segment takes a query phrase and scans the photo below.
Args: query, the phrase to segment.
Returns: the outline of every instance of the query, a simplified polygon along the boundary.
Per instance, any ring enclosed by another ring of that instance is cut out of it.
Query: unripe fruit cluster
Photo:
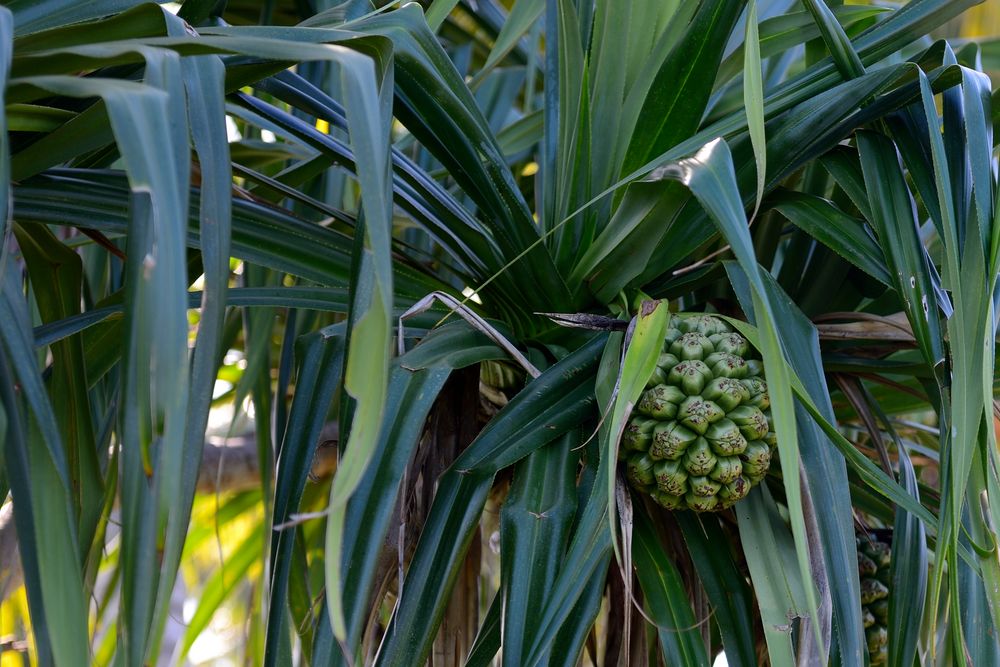
[[[768,394],[761,361],[749,358],[750,344],[718,317],[704,316],[674,316],[655,369],[623,434],[620,449],[630,483],[665,508],[707,511],[726,509],[747,495],[751,487],[761,481],[769,469],[776,440],[771,425]]]
[[[861,587],[862,617],[869,654],[870,665],[886,665],[888,654],[888,637],[889,593],[891,554],[889,545],[868,536],[858,536],[857,541],[858,563]]]

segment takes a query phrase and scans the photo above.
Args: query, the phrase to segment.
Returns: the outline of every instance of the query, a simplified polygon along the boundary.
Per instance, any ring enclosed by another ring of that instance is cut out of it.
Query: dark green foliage
[[[987,69],[997,62],[997,43],[930,41],[977,0],[916,0],[886,7],[778,0],[666,2],[662,0],[436,0],[412,3],[186,0],[179,9],[136,1],[13,0],[0,9],[0,181],[5,245],[0,250],[0,490],[12,505],[31,624],[31,656],[41,664],[151,664],[172,650],[174,582],[199,580],[178,660],[225,604],[247,621],[246,638],[229,658],[252,664],[478,664],[532,665],[661,660],[667,664],[708,665],[722,649],[731,665],[874,664],[997,662],[1000,585],[995,539],[1000,492],[993,420],[1000,245],[993,154],[997,116]],[[232,408],[231,440],[253,412],[250,488],[217,497],[198,491],[227,469],[204,471],[205,431]],[[854,538],[854,513],[895,530],[894,559],[857,572],[880,552]],[[861,611],[876,580],[894,592],[865,604],[887,640]]]

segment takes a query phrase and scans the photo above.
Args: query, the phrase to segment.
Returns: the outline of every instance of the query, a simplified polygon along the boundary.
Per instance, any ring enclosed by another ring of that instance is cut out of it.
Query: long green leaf
[[[878,466],[856,448],[825,415],[812,399],[809,392],[798,377],[789,373],[789,380],[796,397],[816,424],[843,455],[848,466],[869,486],[883,496],[919,517],[925,525],[934,526],[938,522],[929,510],[918,502],[892,479]],[[728,322],[753,344],[757,345],[758,335],[755,328],[736,319]]]
[[[122,497],[127,510],[123,515],[123,533],[128,536],[123,550],[125,617],[125,643],[128,659],[137,662],[156,651],[158,640],[154,620],[169,603],[173,579],[169,576],[161,583],[159,563],[168,533],[183,535],[187,525],[170,527],[180,486],[188,392],[185,262],[186,213],[188,205],[189,158],[179,58],[174,53],[150,51],[147,56],[144,86],[132,90],[120,85],[88,85],[67,77],[51,77],[37,82],[59,93],[80,96],[100,95],[107,106],[118,147],[123,154],[134,204],[130,225],[127,301],[125,372],[126,391],[149,398],[147,402],[125,403],[123,415]]]
[[[600,435],[601,439],[602,460],[617,461],[620,441],[633,407],[638,400],[654,370],[663,348],[663,342],[671,316],[665,302],[642,302],[630,335],[627,339],[615,396],[608,415],[607,428],[603,428]],[[616,476],[616,466],[608,466],[604,483],[609,504],[608,511],[609,529],[612,536],[616,535],[614,503]],[[616,557],[621,561],[621,555],[615,542]]]
[[[503,665],[521,666],[538,628],[538,619],[561,564],[576,506],[575,482],[579,455],[573,451],[580,441],[579,433],[569,433],[526,458],[516,469],[514,483],[501,512],[501,593],[504,602],[503,627]]]
[[[199,229],[203,231],[201,253],[204,272],[204,288],[190,377],[190,399],[187,406],[187,421],[180,455],[181,461],[176,473],[179,477],[171,492],[175,509],[164,540],[160,596],[169,600],[180,562],[198,475],[221,346],[229,271],[231,224],[230,192],[232,177],[228,144],[224,139],[224,67],[215,55],[184,59],[181,64],[191,135],[200,166]],[[167,622],[167,606],[160,606],[154,625],[158,634]],[[172,32],[183,34],[184,28],[178,21],[170,21]],[[186,234],[179,241],[185,243]]]
[[[758,603],[771,664],[777,666],[790,666],[795,664],[792,642],[792,620],[807,613],[804,609],[804,593],[795,572],[796,548],[778,514],[777,508],[765,487],[756,487],[735,509],[739,521],[740,537]]]
[[[573,3],[566,0],[553,0],[548,3],[547,20],[547,39],[553,43],[554,49],[546,52],[546,77],[553,89],[558,90],[558,102],[546,105],[542,160],[547,177],[543,179],[541,214],[546,228],[550,228],[578,204],[586,187],[583,181],[587,173],[578,164],[580,160],[585,160],[590,150],[584,47],[580,33],[579,19]],[[589,237],[582,219],[578,219],[560,230],[554,237],[554,254],[558,266],[565,266],[575,253],[573,240]]]
[[[644,0],[624,4],[608,0],[596,2],[593,32],[587,65],[588,69],[591,147],[591,190],[600,190],[618,178],[632,134],[657,73],[683,36],[685,27],[698,8],[698,3]],[[602,202],[596,218],[601,227],[606,205]]]
[[[271,307],[284,306],[341,313],[347,313],[347,291],[342,288],[312,287],[248,287],[227,289],[225,305],[235,307]],[[35,347],[47,346],[99,324],[110,321],[119,321],[125,303],[120,302],[96,306],[82,313],[34,327]],[[188,291],[188,309],[198,309],[204,301],[203,291]],[[400,313],[407,308],[401,303],[398,307]]]
[[[729,549],[725,544],[727,539],[725,532],[716,518],[709,516],[698,519],[693,515],[679,512],[676,517],[683,532],[685,541],[701,582],[714,609],[714,619],[719,627],[728,663],[736,667],[757,665],[757,660],[752,639],[753,635],[754,617],[751,611],[752,593],[743,575],[739,572]]]
[[[701,3],[684,34],[658,72],[640,113],[640,119],[631,136],[623,167],[623,173],[630,173],[679,143],[697,128],[707,104],[714,77],[706,73],[714,73],[720,64],[724,48],[743,8],[744,1],[709,0]]]
[[[358,651],[367,616],[366,609],[375,584],[374,577],[398,500],[405,471],[419,442],[427,415],[450,374],[450,366],[443,364],[427,370],[411,371],[401,365],[394,367],[390,377],[385,414],[377,448],[361,482],[348,504],[342,562],[345,575],[343,601],[348,630],[347,645],[354,652]],[[338,664],[344,659],[341,651],[329,635],[332,628],[327,624],[328,605],[325,605],[314,643],[313,659],[321,664]]]
[[[313,281],[321,285],[346,287],[349,283],[351,239],[343,233],[311,223],[286,211],[259,203],[233,199],[232,252],[236,257]],[[32,185],[20,185],[15,188],[14,214],[18,221],[80,226],[116,235],[126,233],[127,223],[124,207],[128,199],[128,191],[117,188],[121,174],[114,174],[113,187],[75,173],[72,177],[54,174]],[[423,272],[398,262],[394,269],[397,295],[416,300],[435,290],[449,291],[447,286]],[[198,217],[188,219],[188,244],[196,249],[202,246]],[[200,200],[193,196],[192,203],[197,204]]]
[[[31,499],[31,467],[27,445],[28,441],[19,403],[15,391],[15,383],[5,355],[0,355],[0,401],[5,413],[3,459],[4,473],[8,481],[11,500],[14,504],[13,524],[18,534],[18,550],[25,586],[25,592],[33,633],[35,651],[40,664],[54,664],[52,641],[46,616],[38,553],[39,543],[35,536],[35,512]]]
[[[710,239],[714,229],[704,223],[705,212],[677,185],[648,178],[631,186],[605,230],[579,260],[571,275],[572,279],[591,279],[593,289],[600,299],[610,300],[638,274],[641,281],[652,280]],[[905,64],[874,71],[857,80],[834,87],[798,104],[787,113],[773,120],[768,130],[769,171],[765,191],[770,190],[805,163],[829,151],[857,127],[908,102],[914,91],[904,86],[915,70],[912,65]],[[737,179],[745,203],[751,203],[755,170],[741,132],[735,132]],[[684,141],[685,153],[673,148],[669,153],[678,157],[695,152],[700,148]],[[765,118],[775,113],[765,103]],[[659,242],[669,236],[674,242]],[[715,138],[700,132],[698,137]]]
[[[96,2],[80,3],[66,3],[59,0],[13,0],[5,4],[8,10],[12,12],[18,36],[54,27],[79,22],[120,12],[140,3],[143,0],[100,0]]]
[[[92,406],[86,391],[87,386],[82,337],[73,337],[55,344],[51,349],[53,358],[49,397],[68,458],[72,465],[70,472],[74,490],[73,504],[78,516],[78,533],[82,549],[88,550],[94,537],[104,501],[104,483],[92,416]],[[80,309],[82,281],[82,266],[78,255],[63,245],[48,229],[38,227],[24,228],[15,225],[15,233],[31,278],[32,290],[42,318],[49,322],[77,314]]]
[[[819,37],[820,32],[811,14],[806,11],[794,11],[762,20],[759,26],[761,58],[767,58],[780,55],[798,45]],[[859,23],[875,18],[879,18],[893,10],[886,7],[836,4],[830,8],[837,20],[845,29]],[[743,44],[728,56],[720,68],[719,79],[725,81],[740,72],[744,58]]]
[[[998,606],[993,584],[1000,575],[1000,563],[993,557],[996,551],[996,539],[990,528],[993,524],[993,517],[997,516],[997,508],[993,496],[998,486],[996,474],[977,460],[974,465],[968,494],[970,498],[970,540],[982,545],[992,545],[992,550],[977,550],[987,601],[995,626]],[[987,441],[995,448],[996,439],[987,437]],[[984,502],[978,489],[985,490],[986,501]],[[972,502],[973,495],[979,495],[978,502]]]
[[[340,385],[344,354],[344,336],[336,330],[324,330],[309,334],[300,339],[298,347],[298,374],[295,393],[278,454],[275,494],[271,527],[284,524],[298,508],[321,432],[336,391]],[[270,599],[267,619],[265,657],[265,665],[284,665],[291,660],[286,608],[289,572],[294,533],[284,529],[274,536],[271,543]]]
[[[651,520],[641,509],[635,512],[633,557],[638,578],[647,610],[656,625],[665,664],[689,665],[693,666],[708,665],[709,661],[694,613],[691,607],[684,584],[679,573],[657,537]]]
[[[364,245],[358,247],[359,276],[352,284],[351,332],[344,370],[344,388],[356,402],[346,446],[331,488],[325,547],[325,576],[331,623],[336,637],[344,642],[347,632],[342,603],[341,560],[345,515],[348,499],[359,484],[376,446],[387,389],[390,349],[393,289],[391,261],[392,207],[389,143],[391,122],[392,71],[376,67],[376,62],[360,57],[342,62],[340,67],[352,147],[357,158],[364,219]]]
[[[20,488],[14,487],[14,503],[27,492],[29,499],[27,516],[17,521],[32,519],[34,525],[27,530],[28,541],[21,544],[21,557],[28,574],[35,574],[37,578],[28,582],[39,585],[41,591],[33,591],[32,598],[39,593],[44,611],[44,627],[48,629],[48,645],[41,650],[43,655],[50,651],[58,667],[76,664],[82,656],[88,656],[87,612],[80,565],[81,554],[72,499],[71,477],[57,422],[27,337],[29,319],[15,265],[9,262],[3,275],[2,298],[0,305],[0,342],[31,414],[30,430],[21,434],[23,440],[9,443],[6,460],[21,462],[20,468],[29,475],[25,485]],[[4,401],[6,412],[16,416],[18,408],[9,395]]]
[[[863,63],[871,63],[893,53],[911,41],[913,35],[920,35],[956,15],[979,0],[913,0],[904,11],[895,12],[892,16],[859,37],[856,46]],[[618,182],[595,194],[583,207],[591,206],[619,188],[670,162],[690,154],[709,141],[720,136],[735,137],[746,130],[746,114],[741,110],[701,130],[631,173],[623,176]],[[831,63],[819,63],[775,89],[765,100],[765,118],[772,118],[794,106],[805,102],[826,91],[835,96],[830,89],[839,79]],[[617,229],[615,238],[608,238],[604,248],[595,252],[594,248],[579,261],[573,275],[581,279],[592,270],[600,256],[621,244],[622,229]],[[884,80],[895,80],[899,72],[884,79],[892,68],[882,68],[866,75]],[[822,111],[814,116],[821,118],[834,97],[820,101],[814,100]],[[650,241],[649,231],[645,230],[639,236],[642,240],[640,247],[647,247]],[[846,85],[845,92],[861,92],[857,85],[860,79]],[[656,217],[654,229],[662,229],[664,215]],[[686,250],[691,251],[708,238],[703,236]],[[676,234],[680,239],[691,234],[690,229]],[[622,264],[620,259],[614,259],[609,264],[620,268]],[[816,132],[808,132],[813,142],[817,140]],[[862,100],[870,96],[874,91],[864,93]],[[793,157],[789,163],[799,164]],[[612,289],[610,295],[618,291]]]
[[[893,593],[889,599],[889,641],[888,648],[889,664],[910,665],[915,662],[927,588],[928,558],[924,525],[912,514],[901,508],[896,508],[892,544],[893,556],[890,568],[890,577]],[[901,485],[919,502],[919,491],[913,466],[904,448],[899,451]]]
[[[596,479],[577,524],[562,567],[539,619],[534,641],[523,664],[530,667],[544,663],[562,628],[577,609],[579,601],[591,590],[593,578],[606,571],[612,556],[612,535],[609,527],[607,490],[601,479],[605,477],[607,468],[615,468],[614,461],[602,456],[596,475]]]
[[[953,188],[952,181],[956,176],[946,152],[947,140],[960,143],[962,127],[955,128],[946,103],[945,136],[939,131],[938,117],[929,83],[922,75],[920,81],[924,114],[928,120],[929,136],[938,192],[945,254],[944,277],[951,287],[955,309],[947,324],[953,379],[951,410],[940,416],[948,428],[942,429],[944,448],[944,469],[949,471],[950,481],[940,516],[939,537],[946,546],[945,557],[936,563],[931,591],[932,606],[939,599],[944,573],[944,563],[951,562],[949,594],[955,609],[960,610],[961,591],[968,590],[959,585],[960,567],[957,560],[963,501],[977,441],[982,441],[980,425],[985,417],[986,402],[993,399],[984,375],[993,375],[985,352],[993,350],[992,331],[982,314],[990,309],[987,297],[996,285],[996,275],[988,277],[982,239],[993,235],[980,233],[980,219],[968,215],[967,208],[956,206],[954,196],[968,201],[963,187]],[[949,634],[956,649],[963,643],[960,615],[949,626]],[[973,590],[970,603],[975,604],[980,595]],[[977,131],[979,141],[985,140],[985,130]],[[963,86],[972,84],[966,80]]]
[[[392,152],[393,169],[393,192],[396,203],[419,224],[423,225],[434,238],[471,270],[490,271],[486,267],[499,267],[500,251],[492,241],[488,228],[476,219],[440,184],[399,150],[394,148]],[[331,162],[356,172],[355,156],[348,146],[335,137],[318,131],[315,127],[259,99],[241,94],[236,99],[275,123],[275,129],[285,128],[292,139],[298,138],[329,156]],[[346,119],[337,103],[325,93],[285,71],[278,76],[260,83],[261,88],[300,110],[346,128]],[[272,187],[280,187],[283,194],[305,201],[301,193],[291,186],[296,185],[294,168],[279,174],[280,181],[258,174],[253,177]],[[333,211],[321,202],[308,198],[310,204],[330,215]]]
[[[880,248],[861,221],[851,217],[827,200],[803,193],[787,191],[776,195],[771,201],[775,209],[808,234],[828,247],[842,257],[886,285],[891,285],[891,278]]]
[[[130,537],[123,552],[126,650],[130,660],[137,662],[156,650],[160,625],[173,583],[173,576],[159,578],[159,564],[165,548],[179,554],[179,540],[186,530],[186,522],[177,523],[174,502],[179,494],[188,393],[186,309],[184,257],[190,169],[179,57],[174,52],[147,50],[144,84],[54,76],[33,78],[31,86],[56,93],[79,97],[100,96],[105,102],[133,194],[126,301],[140,308],[130,309],[127,319],[126,386],[133,395],[146,396],[148,400],[125,403],[124,416],[123,497],[128,508],[124,515],[123,530]],[[153,318],[163,318],[163,325],[151,327]],[[156,303],[155,315],[146,309]]]
[[[914,334],[928,364],[933,368],[942,363],[944,354],[935,296],[927,258],[918,234],[915,206],[907,189],[898,156],[893,145],[884,137],[868,132],[860,132],[858,136],[858,144],[874,225],[897,291],[900,295]]]
[[[804,0],[803,3],[812,16],[840,74],[846,80],[863,75],[865,70],[860,58],[840,24],[824,0]]]
[[[589,580],[582,584],[583,590],[568,618],[563,623],[555,637],[548,654],[545,658],[546,664],[556,667],[576,667],[579,663],[602,606],[607,574],[599,567],[594,571]]]
[[[433,0],[427,11],[427,22],[429,26],[433,31],[437,31],[448,15],[459,3],[459,0]]]
[[[544,9],[544,0],[518,0],[514,4],[483,66],[476,74],[476,78],[480,80],[489,72],[513,49],[516,44],[538,19]],[[430,12],[428,12],[428,23],[432,25],[430,19]]]
[[[605,337],[597,336],[583,346],[544,372],[514,398],[438,480],[437,493],[404,581],[404,590],[378,652],[376,665],[408,665],[422,658],[431,647],[435,630],[440,622],[461,561],[480,516],[495,474],[568,431],[579,427],[580,421],[593,412],[593,374],[596,370],[597,356]]]
[[[559,310],[568,302],[568,291],[548,256],[538,247],[528,251],[539,235],[523,197],[516,187],[498,146],[476,106],[471,94],[427,26],[416,3],[411,3],[398,11],[349,26],[364,33],[385,35],[393,40],[398,102],[394,111],[421,142],[444,164],[481,209],[508,261],[519,258],[519,273],[524,273],[519,298],[526,304],[538,303],[540,310]],[[460,131],[444,130],[454,127]]]
[[[491,603],[477,633],[476,637],[465,663],[465,667],[491,667],[494,659],[501,645],[502,596],[497,593]]]
[[[863,644],[860,592],[854,545],[853,517],[850,511],[851,501],[846,465],[831,450],[829,441],[818,425],[810,422],[807,410],[797,401],[795,408],[801,456],[820,544],[810,546],[821,552],[825,568],[812,574],[829,590],[833,609],[833,623],[841,659],[849,663],[862,660]],[[783,348],[794,374],[796,392],[806,391],[821,411],[824,418],[832,423],[835,419],[820,353],[819,338],[814,326],[782,291],[777,282],[770,274],[762,272],[761,276],[782,327]],[[726,267],[729,278],[746,313],[754,320],[756,314],[746,276],[734,262],[727,262]]]
[[[747,115],[748,130],[753,150],[757,175],[754,213],[751,217],[751,221],[755,216],[763,196],[767,178],[767,153],[764,112],[764,96],[761,65],[761,48],[758,30],[757,7],[756,0],[749,0],[747,11],[744,44],[745,57],[744,68],[744,104]]]

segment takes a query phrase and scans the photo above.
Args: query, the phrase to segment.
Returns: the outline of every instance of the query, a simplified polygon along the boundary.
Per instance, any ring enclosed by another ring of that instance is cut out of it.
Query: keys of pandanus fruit
[[[622,436],[620,451],[627,453],[632,452],[644,452],[648,451],[653,435],[654,429],[660,422],[655,419],[633,419],[627,425]]]
[[[889,613],[888,598],[877,600],[868,606],[875,619],[882,625],[887,626],[888,624],[888,615]]]
[[[652,441],[649,448],[649,455],[655,459],[678,459],[690,445],[699,436],[675,421],[658,423],[654,428]]]
[[[629,459],[627,465],[627,477],[634,485],[643,488],[651,486],[655,483],[655,479],[653,471],[653,461],[648,454],[637,454]]]
[[[887,578],[888,576],[888,568],[891,562],[891,551],[889,545],[883,542],[872,542],[866,550],[866,553],[876,564],[878,568],[878,575],[882,575]],[[877,577],[882,581],[882,576]]]
[[[704,496],[700,496],[689,492],[685,497],[685,502],[688,509],[698,512],[713,511],[719,504],[718,497],[714,495]]]
[[[731,482],[722,485],[719,491],[718,496],[723,507],[729,507],[746,496],[749,492],[752,486],[751,482],[746,477],[741,475]]]
[[[688,480],[689,476],[687,471],[683,465],[681,460],[666,460],[658,462],[654,465],[654,474],[658,490],[671,495],[678,496],[684,495],[688,489]]]
[[[749,398],[742,403],[753,406],[761,410],[767,410],[770,406],[769,396],[766,383],[761,377],[753,376],[740,380],[741,384],[748,390]]]
[[[703,334],[696,332],[691,332],[682,335],[670,345],[669,352],[681,360],[703,360],[709,355],[715,352],[715,347],[708,337]]]
[[[678,329],[683,332],[690,331],[695,331],[710,336],[717,334],[722,334],[731,333],[729,325],[719,318],[709,315],[696,315],[685,317],[679,324]]]
[[[704,435],[711,424],[723,418],[726,413],[716,404],[699,396],[689,396],[680,406],[677,412],[676,417],[679,422],[700,435]]]
[[[690,492],[697,496],[715,496],[721,488],[721,484],[703,476],[691,477],[689,480]]]
[[[671,420],[677,415],[680,404],[685,400],[686,396],[679,388],[664,384],[659,384],[645,391],[636,408],[641,413],[659,420]]]
[[[887,654],[888,638],[887,629],[883,626],[879,625],[875,625],[865,630],[866,639],[869,655],[878,657],[870,658],[869,664],[873,666],[885,664],[887,659],[880,656],[884,653]]]
[[[708,443],[704,438],[698,438],[694,444],[687,449],[683,458],[683,464],[685,469],[692,475],[699,476],[709,474],[716,466],[717,460]]]
[[[770,405],[761,362],[750,357],[752,350],[747,340],[728,326],[722,319],[708,315],[678,315],[671,318],[656,365],[623,435],[620,451],[626,462],[627,476],[632,485],[651,496],[653,501],[665,508],[712,511],[728,508],[746,496],[753,485],[761,481],[770,467],[775,439],[767,411]]]
[[[739,429],[741,433],[748,441],[753,440],[760,440],[767,434],[770,429],[769,424],[763,412],[757,408],[749,405],[744,406],[740,406],[728,413],[727,417],[733,421]]]
[[[706,432],[706,438],[715,452],[720,456],[728,456],[739,455],[745,451],[747,442],[737,425],[727,417],[712,424]]]
[[[702,391],[702,397],[714,403],[727,412],[749,401],[751,397],[750,390],[739,380],[724,377],[715,379]]]
[[[727,457],[719,457],[714,468],[709,474],[712,479],[724,484],[730,483],[740,477],[742,473],[742,463],[737,455]]]
[[[888,588],[883,584],[874,578],[865,578],[861,584],[861,599],[862,603],[867,605],[888,596]]]
[[[653,387],[657,385],[666,384],[668,378],[667,373],[664,369],[669,369],[678,364],[679,360],[674,356],[668,353],[664,353],[660,355],[656,366],[651,377],[645,386],[649,387]]]
[[[736,355],[720,352],[711,354],[706,358],[704,363],[709,367],[714,377],[724,377],[741,379],[747,377],[748,373],[748,364],[745,359]]]
[[[688,395],[699,395],[704,388],[714,377],[708,366],[700,360],[687,360],[679,363],[668,372],[668,382],[680,388]]]
[[[754,477],[760,476],[766,473],[770,465],[771,455],[770,447],[765,443],[761,441],[748,442],[746,449],[741,456],[744,473]]]
[[[671,344],[681,336],[684,332],[673,326],[668,328],[664,338],[664,344],[663,348],[665,352],[670,349]]]
[[[681,495],[673,495],[657,490],[650,494],[653,499],[656,503],[669,510],[682,509],[685,504],[685,498]]]
[[[725,334],[715,334],[709,338],[713,345],[716,351],[731,354],[740,357],[745,357],[749,349],[749,345],[745,338],[739,334],[733,333],[727,333]]]

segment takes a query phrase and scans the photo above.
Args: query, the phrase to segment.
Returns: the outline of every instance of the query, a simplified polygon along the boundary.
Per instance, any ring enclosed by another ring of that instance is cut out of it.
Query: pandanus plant
[[[30,620],[31,655],[41,664],[144,664],[183,657],[226,599],[248,618],[235,654],[268,665],[381,664],[710,664],[722,650],[730,665],[996,662],[1000,570],[993,528],[1000,503],[992,416],[1000,228],[997,217],[993,94],[982,62],[996,47],[928,37],[978,2],[931,0],[859,5],[820,0],[476,0],[435,0],[429,3],[184,1],[179,7],[129,1],[12,0],[0,13],[5,133],[0,166],[3,230],[0,379],[4,440],[0,462],[0,499],[9,493]],[[250,491],[222,495],[206,506],[197,493],[208,419],[226,405],[252,412],[258,474]],[[235,544],[219,539],[220,566],[205,582],[181,641],[170,641],[172,591],[200,548],[215,553],[212,535],[256,515]],[[857,528],[893,527],[892,557],[876,568],[890,594],[879,616],[885,647],[868,639]],[[322,435],[335,422],[339,434],[333,479],[309,482]]]

